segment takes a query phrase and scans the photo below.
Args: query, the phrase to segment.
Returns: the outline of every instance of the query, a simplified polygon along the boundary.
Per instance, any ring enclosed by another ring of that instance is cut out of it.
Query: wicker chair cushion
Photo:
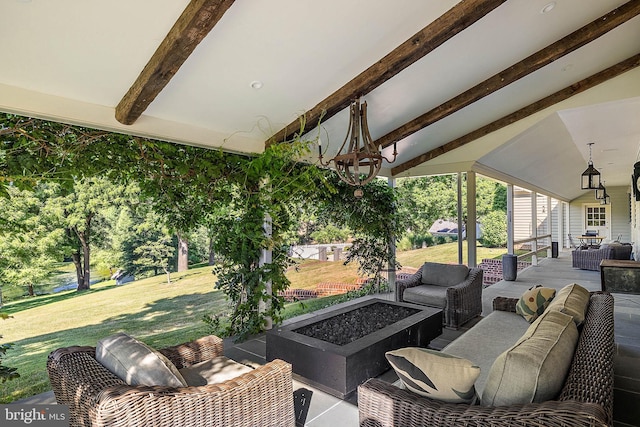
[[[201,362],[187,368],[180,369],[180,373],[185,380],[188,386],[201,386],[209,384],[217,384],[234,378],[242,374],[252,371],[252,368],[234,361],[223,356],[221,356]]]
[[[590,294],[588,290],[581,286],[575,283],[566,286],[559,291],[554,299],[549,305],[548,310],[556,310],[569,315],[572,316],[576,325],[580,325],[584,321],[590,298]]]
[[[446,306],[447,296],[447,288],[439,286],[427,285],[420,285],[404,290],[403,299],[406,302],[434,307],[444,308]]]
[[[464,265],[454,264],[446,264],[426,262],[422,267],[422,283],[425,284],[447,287],[453,286],[464,282],[468,275],[469,271],[468,267]]]
[[[578,338],[578,331],[572,317],[557,311],[545,311],[529,328],[513,347],[500,355],[492,366],[481,399],[482,406],[497,406],[532,403],[554,399],[560,392],[571,364]]]
[[[534,287],[530,288],[521,296],[516,305],[516,312],[522,316],[530,323],[537,319],[546,309],[556,294],[556,290],[552,288],[548,288],[537,285]]]
[[[386,353],[387,359],[407,389],[420,395],[442,401],[454,403],[471,403],[476,399],[475,382],[480,373],[480,368],[468,360],[436,351],[417,347],[410,347],[392,351]]]
[[[119,333],[99,340],[96,347],[96,360],[111,372],[130,385],[159,386],[182,387],[186,386],[186,382],[174,364],[163,355],[149,347],[145,344],[124,333]]]

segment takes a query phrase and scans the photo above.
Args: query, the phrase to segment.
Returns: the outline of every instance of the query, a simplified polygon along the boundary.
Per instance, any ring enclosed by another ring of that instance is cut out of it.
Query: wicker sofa
[[[405,302],[436,307],[443,309],[443,325],[457,329],[466,322],[480,315],[482,310],[483,269],[478,268],[469,268],[464,265],[452,264],[445,264],[426,262],[416,273],[403,280],[397,280],[395,290],[395,297],[397,302]]]
[[[378,379],[370,379],[358,388],[360,427],[423,426],[574,426],[612,426],[613,413],[613,362],[615,350],[614,335],[613,296],[605,293],[591,293],[585,319],[579,333],[576,349],[560,393],[555,399],[536,403],[501,406],[486,406],[444,402],[427,398]],[[494,311],[471,329],[446,347],[443,352],[452,346],[466,349],[471,358],[478,348],[472,337],[467,335],[473,332],[485,337],[486,348],[495,347],[496,343],[510,328],[509,319],[519,315],[514,313],[517,299],[499,297],[494,300]],[[492,324],[490,318],[500,320]]]
[[[186,426],[295,426],[291,365],[280,360],[275,360],[230,380],[215,384],[183,387],[151,386],[131,386],[96,361],[96,347],[69,347],[56,350],[48,356],[47,369],[57,403],[69,406],[70,426],[164,426],[169,427]],[[208,336],[191,342],[158,350],[179,369],[184,368],[222,356],[223,346],[221,338]]]
[[[599,271],[599,267],[602,260],[607,259],[629,260],[633,248],[631,244],[625,244],[616,243],[612,244],[604,244],[599,248],[575,249],[577,250],[572,251],[572,267],[586,270]]]

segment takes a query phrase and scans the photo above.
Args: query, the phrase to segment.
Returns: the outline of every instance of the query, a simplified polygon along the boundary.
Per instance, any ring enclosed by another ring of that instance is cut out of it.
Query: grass
[[[191,340],[209,333],[202,319],[204,315],[228,311],[228,303],[223,293],[215,289],[215,278],[210,267],[191,268],[188,272],[172,274],[172,284],[167,284],[165,275],[140,280],[117,287],[112,280],[92,285],[91,290],[83,292],[70,291],[21,299],[6,304],[1,311],[14,317],[0,321],[1,341],[14,343],[14,348],[8,351],[2,364],[17,368],[21,377],[3,384],[0,393],[0,403],[5,403],[44,392],[50,389],[45,367],[48,354],[55,349],[72,345],[94,345],[99,339],[117,332],[124,331],[154,347],[163,347]],[[294,288],[313,288],[318,282],[334,282],[353,283],[357,277],[357,268],[336,263],[309,260],[301,263],[298,269],[291,269],[287,274]],[[398,258],[403,266],[419,267],[424,261],[445,262],[457,262],[457,245],[453,243],[422,249],[398,253]],[[328,306],[342,297],[331,297],[288,304],[282,316],[288,318]],[[499,257],[505,250],[478,248],[478,258]]]
[[[0,394],[0,404],[43,392],[50,389],[45,367],[48,354],[54,349],[71,345],[94,345],[101,338],[120,331],[124,331],[155,347],[163,347],[194,339],[207,333],[206,326],[202,320],[203,314],[224,311],[227,306],[224,294],[214,289],[215,276],[211,275],[211,267],[206,267],[172,275],[173,284],[168,285],[164,275],[142,280],[119,286],[110,281],[94,285],[90,291],[82,292],[69,291],[51,296],[36,297],[7,304],[3,312],[12,313],[13,317],[0,323],[0,332],[3,336],[3,342],[12,342],[16,346],[8,352],[3,364],[17,368],[21,377],[3,384]]]

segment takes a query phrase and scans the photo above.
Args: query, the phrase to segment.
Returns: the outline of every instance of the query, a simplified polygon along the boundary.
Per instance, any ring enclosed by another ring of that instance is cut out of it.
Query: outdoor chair
[[[152,426],[156,427],[201,426],[295,426],[291,365],[281,360],[275,360],[255,369],[238,364],[224,357],[222,340],[214,336],[207,336],[191,342],[154,351],[160,360],[168,359],[183,376],[187,386],[170,386],[130,385],[96,360],[96,347],[72,347],[56,349],[48,356],[47,369],[56,400],[60,404],[69,405],[70,426]],[[208,384],[199,377],[192,374],[197,366],[205,366],[211,373],[223,364],[228,378],[231,371],[246,372],[225,381]],[[145,363],[139,363],[138,371],[149,366]],[[151,369],[151,375],[157,375],[157,369]],[[102,354],[99,342],[97,351]]]
[[[481,314],[482,308],[483,270],[479,268],[469,268],[465,265],[451,264],[445,264],[426,262],[416,273],[404,280],[397,280],[395,294],[396,301],[405,302],[441,308],[443,309],[443,325],[457,329],[463,324]]]
[[[579,249],[572,251],[572,267],[586,270],[599,271],[601,260],[608,259],[628,260],[630,259],[633,247],[629,244],[614,243],[608,244],[602,244],[598,249],[593,248]]]

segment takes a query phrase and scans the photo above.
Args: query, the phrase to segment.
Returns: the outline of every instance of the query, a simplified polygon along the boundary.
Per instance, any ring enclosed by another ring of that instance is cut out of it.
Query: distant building
[[[448,220],[438,219],[432,225],[429,230],[430,234],[434,236],[441,236],[448,237],[457,238],[458,234],[458,226],[457,222],[453,222]],[[482,235],[480,223],[476,223],[476,237],[481,239]],[[465,239],[466,237],[466,231],[463,225],[462,234],[462,238]]]

